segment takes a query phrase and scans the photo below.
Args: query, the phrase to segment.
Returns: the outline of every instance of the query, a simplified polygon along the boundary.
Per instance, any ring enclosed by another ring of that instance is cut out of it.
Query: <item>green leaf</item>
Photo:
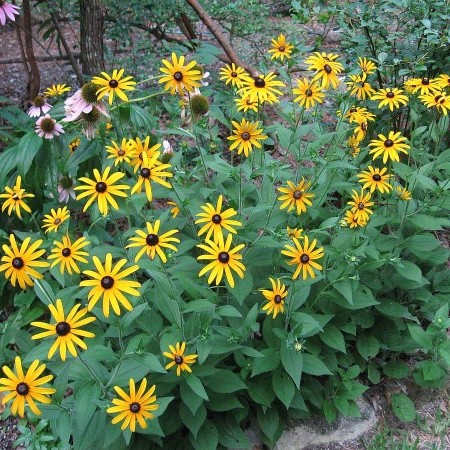
[[[402,393],[394,393],[391,397],[391,402],[393,410],[398,419],[403,422],[410,422],[414,421],[416,414],[414,404],[409,398],[409,397]]]
[[[143,355],[134,354],[125,356],[113,380],[111,380],[109,384],[119,385],[120,386],[127,385],[130,378],[137,380],[142,379],[149,371],[144,359]]]
[[[183,379],[180,384],[180,395],[181,399],[186,406],[190,409],[194,415],[198,409],[203,402],[203,398],[198,395],[194,392],[192,390],[187,383],[185,379]]]
[[[34,285],[33,287],[37,297],[46,305],[52,304],[55,300],[55,294],[54,294],[52,289],[48,282],[43,279],[35,279],[34,281]]]
[[[194,439],[192,435],[189,436],[190,443],[195,449],[200,450],[216,450],[218,445],[218,431],[210,420],[206,420],[203,425],[200,429],[198,433],[197,438]]]
[[[55,435],[59,436],[60,440],[63,445],[68,445],[71,435],[72,428],[71,421],[71,416],[68,411],[61,411],[57,418],[50,422],[51,427]]]
[[[195,438],[197,438],[198,432],[201,427],[205,421],[207,414],[206,407],[202,404],[194,415],[186,405],[182,404],[179,410],[181,420],[184,424],[188,428]]]
[[[230,305],[222,305],[224,306],[219,306],[216,311],[216,314],[223,317],[242,317],[242,314],[234,307]]]
[[[21,175],[24,176],[27,174],[36,155],[42,147],[44,140],[38,136],[34,130],[28,133],[22,137],[18,144],[16,160],[17,161],[18,169]]]
[[[100,386],[94,381],[91,381],[80,386],[74,395],[75,397],[75,404],[74,424],[77,434],[82,435],[84,434],[94,413],[97,408],[96,401],[100,398],[101,392]]]
[[[73,448],[76,448],[78,450],[90,450],[102,447],[102,443],[104,439],[106,426],[106,419],[107,417],[104,411],[96,411],[89,422],[87,427],[84,431],[84,433],[73,433]]]
[[[353,304],[353,289],[352,285],[351,280],[339,280],[334,283],[333,286],[350,304]]]
[[[366,360],[375,357],[378,353],[380,349],[380,345],[378,340],[374,335],[367,335],[359,336],[356,342],[358,351]]]
[[[227,393],[233,393],[247,388],[246,384],[242,380],[237,374],[232,372],[228,370],[221,369],[214,374],[206,378],[205,377],[206,384],[209,389],[214,392],[226,394]]]
[[[253,278],[250,272],[247,271],[242,280],[239,276],[235,276],[235,287],[230,289],[231,294],[235,297],[239,304],[242,305],[242,304],[248,295],[252,290],[254,285],[253,282]]]
[[[425,230],[442,230],[442,227],[438,219],[432,216],[423,214],[415,214],[407,220],[418,228]]]
[[[396,271],[402,278],[422,284],[422,273],[419,267],[415,264],[409,261],[402,261],[400,265],[396,265],[395,268]]]
[[[284,372],[278,369],[273,375],[272,380],[272,386],[274,391],[276,395],[288,409],[294,397],[296,389],[294,384],[290,377]]]
[[[327,324],[325,327],[323,332],[318,334],[319,338],[323,342],[328,346],[334,349],[336,349],[346,354],[346,348],[344,336],[342,332],[333,324]]]
[[[325,418],[329,423],[333,422],[337,417],[337,408],[336,408],[331,400],[325,400],[322,408]]]
[[[407,364],[401,361],[389,361],[383,368],[383,373],[387,376],[394,379],[401,379],[406,377],[410,374],[410,370]]]
[[[280,362],[280,354],[276,349],[272,348],[268,348],[261,350],[263,357],[257,358],[253,360],[251,378],[261,373],[274,371],[278,366]]]
[[[262,409],[258,408],[257,415],[257,420],[261,430],[269,439],[273,443],[275,440],[276,435],[279,422],[279,416],[278,412],[276,408],[269,408],[263,413]]]
[[[308,353],[303,353],[303,372],[308,374],[317,376],[326,375],[332,375],[332,373],[324,363],[316,356]]]
[[[294,348],[287,348],[283,342],[280,352],[281,361],[284,368],[294,382],[298,390],[300,386],[300,382],[303,368],[303,356],[301,352],[297,352]]]
[[[419,326],[417,325],[408,324],[407,326],[411,336],[416,343],[422,348],[429,350],[431,350],[433,347],[432,339],[430,335],[424,330]]]
[[[197,376],[192,373],[190,373],[185,376],[185,380],[188,385],[195,394],[204,399],[207,401],[209,400],[208,396],[201,381]]]
[[[81,163],[100,154],[102,150],[102,147],[99,141],[95,139],[89,140],[83,138],[79,146],[75,152],[70,156],[67,162],[66,167],[67,172],[70,172],[77,168]]]

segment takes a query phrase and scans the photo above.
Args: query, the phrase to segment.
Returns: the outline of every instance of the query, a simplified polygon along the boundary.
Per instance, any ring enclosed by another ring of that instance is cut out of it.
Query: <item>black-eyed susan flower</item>
[[[79,309],[82,304],[76,304],[66,316],[61,299],[57,299],[55,304],[49,304],[48,307],[54,320],[52,324],[36,321],[30,325],[47,330],[32,336],[32,339],[41,339],[51,336],[55,338],[54,342],[48,352],[48,359],[51,359],[58,349],[61,359],[66,361],[67,349],[73,357],[77,357],[77,352],[76,345],[85,350],[87,349],[86,344],[79,337],[92,338],[96,335],[81,328],[97,319],[94,316],[86,317],[87,312],[87,308]]]
[[[49,262],[36,260],[45,253],[45,249],[39,248],[43,241],[42,239],[37,240],[30,244],[32,238],[27,236],[19,248],[16,242],[14,234],[10,234],[10,248],[5,244],[1,245],[5,254],[1,259],[0,272],[5,271],[5,278],[10,279],[11,283],[15,288],[17,282],[21,289],[25,289],[29,286],[34,286],[33,278],[40,279],[44,276],[33,268],[37,267],[49,267]]]
[[[374,73],[377,68],[376,65],[365,57],[363,58],[359,57],[358,60],[359,60],[358,64],[362,72],[368,75]]]
[[[40,364],[40,360],[34,360],[26,372],[23,370],[21,358],[16,355],[15,362],[15,372],[5,365],[2,368],[6,378],[0,378],[0,392],[8,393],[3,398],[2,403],[5,404],[13,400],[11,406],[11,414],[24,417],[25,411],[25,406],[27,405],[35,415],[41,415],[41,412],[34,401],[45,404],[51,403],[51,399],[47,396],[56,392],[56,389],[43,386],[53,378],[53,375],[47,375],[39,378],[45,369],[46,364]]]
[[[407,201],[411,200],[412,198],[411,192],[406,189],[406,188],[401,186],[397,186],[396,188],[396,192],[400,200]]]
[[[111,141],[111,145],[105,146],[106,152],[109,154],[107,159],[114,158],[114,165],[116,166],[120,163],[127,162],[125,163],[130,163],[135,156],[136,152],[134,144],[129,139],[123,138],[120,145],[114,141]]]
[[[232,83],[230,85],[240,88],[242,87],[244,78],[248,76],[245,70],[241,67],[237,66],[232,62],[231,65],[227,65],[220,69],[220,80],[225,81],[226,84]]]
[[[371,113],[364,107],[353,106],[345,112],[343,117],[350,123],[356,122],[359,123],[362,121],[375,121],[375,115]],[[338,111],[338,115],[342,115],[340,111]]]
[[[450,88],[450,75],[446,74],[441,74],[435,78],[436,86],[438,88],[444,90],[442,89]]]
[[[46,233],[53,231],[57,231],[62,223],[66,221],[66,220],[70,218],[70,212],[66,205],[65,207],[51,210],[50,214],[44,215],[43,224],[42,228],[45,229]]]
[[[316,73],[312,81],[320,80],[322,89],[327,89],[331,85],[335,88],[338,86],[339,82],[338,74],[343,71],[343,67],[341,63],[334,61],[338,58],[337,54],[321,52],[314,52],[314,54],[308,57],[305,62],[308,65],[307,70],[314,70]]]
[[[435,79],[429,79],[427,76],[422,78],[413,78],[408,80],[404,82],[404,86],[410,89],[411,93],[415,93],[419,91],[421,95],[430,94],[438,90],[439,90],[438,83]]]
[[[317,242],[315,238],[310,245],[308,236],[304,235],[303,246],[298,239],[294,238],[292,240],[295,246],[285,245],[285,249],[280,252],[293,260],[287,261],[288,265],[298,265],[294,272],[292,279],[295,280],[301,272],[303,280],[307,279],[308,275],[312,278],[317,277],[313,269],[322,270],[322,266],[314,261],[323,257],[324,252],[322,247],[315,249]]]
[[[369,98],[372,100],[381,100],[377,108],[381,108],[387,105],[392,112],[395,109],[400,107],[408,102],[408,97],[403,94],[403,90],[396,88],[387,88],[385,89],[381,89],[374,94]]]
[[[380,156],[383,156],[383,163],[386,163],[389,159],[393,161],[399,162],[399,152],[406,154],[408,154],[408,149],[411,147],[405,142],[407,141],[406,137],[401,136],[401,132],[390,131],[387,137],[381,134],[378,135],[379,140],[371,140],[368,147],[373,147],[369,152],[369,154],[373,154],[373,158],[374,160]]]
[[[267,300],[267,303],[263,306],[262,310],[268,315],[272,314],[274,320],[279,313],[284,313],[284,306],[285,300],[284,300],[288,293],[285,285],[277,278],[276,280],[269,278],[272,286],[272,290],[259,289]]]
[[[159,157],[161,153],[159,149],[161,148],[161,144],[158,143],[154,145],[150,146],[150,136],[145,136],[147,137],[143,140],[137,137],[136,139],[130,139],[129,141],[131,145],[134,150],[134,155],[130,165],[136,169],[136,166],[141,167],[143,160],[142,154],[145,153],[148,160],[152,160],[156,156],[154,160],[156,164],[160,164]]]
[[[291,239],[295,237],[297,239],[301,239],[305,236],[302,235],[303,231],[303,229],[286,227],[286,230],[287,236]]]
[[[221,194],[217,200],[217,204],[215,207],[210,203],[201,206],[204,212],[195,215],[200,218],[194,222],[197,224],[203,224],[202,228],[198,231],[198,236],[200,236],[206,232],[205,239],[210,239],[212,233],[214,233],[214,242],[219,238],[219,234],[222,235],[224,230],[228,231],[235,234],[237,233],[234,227],[239,226],[243,226],[241,222],[236,220],[230,219],[238,214],[233,208],[229,208],[223,211],[222,212],[223,197]]]
[[[67,235],[63,237],[61,242],[57,241],[54,241],[54,247],[51,249],[51,253],[47,259],[52,260],[51,267],[59,265],[61,274],[66,271],[72,276],[72,270],[77,273],[81,273],[77,263],[83,263],[87,265],[88,261],[84,256],[89,256],[88,252],[81,250],[85,247],[89,245],[89,241],[83,236],[72,243],[70,237]]]
[[[358,139],[358,135],[353,135],[348,138],[346,142],[347,147],[350,149],[350,154],[355,158],[360,153],[361,147],[360,149],[360,144],[361,140]]]
[[[135,89],[136,82],[134,81],[132,76],[123,77],[124,73],[124,69],[119,69],[121,70],[114,69],[111,75],[105,72],[101,72],[102,77],[93,77],[92,82],[98,86],[102,86],[97,91],[97,97],[99,100],[107,95],[110,106],[113,103],[114,95],[116,95],[123,101],[128,101],[128,98],[124,91],[130,91]]]
[[[115,185],[117,181],[125,176],[125,174],[121,172],[117,172],[110,175],[111,167],[106,167],[102,175],[97,169],[93,170],[95,180],[92,180],[86,177],[82,177],[78,180],[87,184],[75,187],[74,190],[81,190],[86,191],[77,195],[76,199],[78,200],[90,196],[83,209],[84,212],[95,201],[97,201],[99,210],[102,215],[106,216],[108,212],[108,203],[116,210],[120,208],[113,196],[127,197],[127,194],[123,191],[131,188],[127,185]]]
[[[48,88],[43,92],[45,96],[49,97],[53,97],[62,95],[66,92],[70,92],[71,88],[65,84],[53,84],[52,86]]]
[[[435,108],[440,111],[445,115],[447,115],[450,108],[450,96],[446,96],[443,91],[436,91],[433,93],[418,96],[422,103],[428,108]]]
[[[129,383],[129,395],[118,386],[113,386],[120,398],[114,398],[112,402],[114,406],[108,407],[107,412],[113,414],[117,414],[112,420],[113,425],[123,421],[121,428],[123,430],[129,428],[131,432],[136,432],[136,423],[139,423],[142,429],[147,428],[146,420],[151,420],[155,416],[149,411],[156,411],[160,406],[156,404],[155,385],[151,386],[146,392],[147,384],[146,377],[142,380],[137,393],[134,379],[130,378]]]
[[[164,178],[173,177],[172,173],[165,170],[173,167],[169,164],[162,164],[157,160],[160,152],[156,152],[150,160],[145,152],[141,154],[142,162],[140,166],[136,165],[134,167],[134,173],[139,172],[138,180],[131,190],[131,194],[145,190],[148,201],[152,201],[153,197],[152,186],[151,182],[157,183],[170,189],[173,186]]]
[[[266,101],[270,103],[278,102],[278,96],[282,95],[282,92],[276,88],[285,86],[285,84],[279,80],[276,79],[276,76],[272,71],[266,75],[261,75],[254,77],[246,76],[243,81],[242,88],[239,89],[238,94],[242,96],[248,96],[251,101],[255,101],[261,104]]]
[[[179,213],[180,213],[180,209],[178,205],[175,202],[171,201],[167,201],[167,205],[172,206],[171,210],[170,208],[170,213],[172,214],[172,218],[176,218]]]
[[[71,141],[70,141],[69,145],[69,149],[70,153],[72,153],[76,151],[80,144],[80,138],[76,138]]]
[[[361,75],[349,75],[350,81],[346,83],[348,87],[347,89],[350,91],[350,95],[363,100],[371,97],[371,95],[375,93],[375,91],[370,84],[366,79],[367,77],[365,73]]]
[[[365,193],[362,187],[360,193],[356,192],[358,191],[353,190],[352,200],[347,203],[352,206],[351,211],[356,217],[357,219],[361,219],[366,222],[369,220],[370,214],[373,214],[373,212],[370,208],[375,203],[371,201],[371,196],[370,192]]]
[[[92,310],[102,296],[103,302],[103,313],[105,317],[109,316],[111,306],[116,315],[120,315],[120,304],[129,311],[133,310],[129,300],[125,297],[123,293],[129,294],[135,296],[141,295],[136,289],[142,285],[138,282],[133,280],[126,280],[125,278],[139,269],[139,265],[134,265],[122,271],[122,267],[127,263],[127,259],[121,259],[113,267],[112,257],[112,253],[106,253],[104,267],[99,258],[95,256],[92,259],[97,270],[86,270],[82,273],[94,279],[90,280],[84,280],[80,282],[80,286],[87,286],[92,287],[88,295],[88,311]]]
[[[251,101],[249,96],[242,96],[240,97],[239,97],[234,100],[236,104],[237,108],[237,111],[241,111],[246,112],[249,110],[256,112],[258,112],[258,102],[256,101]]]
[[[232,270],[242,279],[244,277],[245,265],[241,262],[242,258],[242,255],[238,253],[241,249],[245,247],[245,244],[240,244],[233,248],[231,248],[232,240],[232,234],[228,234],[225,242],[223,235],[219,234],[216,242],[209,240],[205,240],[205,244],[199,244],[196,246],[208,253],[197,257],[198,260],[213,260],[203,268],[199,273],[199,278],[210,271],[208,282],[210,284],[215,280],[216,286],[220,283],[225,272],[226,278],[231,288],[235,286]]]
[[[354,138],[358,141],[358,144],[360,142],[366,137],[368,128],[368,124],[367,120],[361,118],[357,123],[357,125],[353,131]]]
[[[162,63],[166,66],[159,69],[164,75],[161,76],[159,83],[165,83],[164,90],[170,90],[172,95],[176,92],[181,93],[185,89],[190,92],[193,92],[195,88],[200,86],[199,80],[203,79],[201,71],[196,69],[197,63],[193,60],[185,66],[185,57],[181,56],[177,58],[176,54],[172,52],[172,62],[163,59]]]
[[[163,250],[165,248],[175,251],[178,249],[172,243],[180,243],[180,239],[172,236],[180,231],[176,229],[174,229],[162,234],[159,231],[161,223],[160,220],[156,220],[153,226],[150,222],[146,222],[147,232],[140,230],[136,230],[136,236],[130,238],[131,244],[127,245],[126,248],[141,247],[135,258],[135,262],[138,262],[145,252],[153,261],[157,254],[163,263],[167,263],[167,258]]]
[[[228,137],[227,139],[234,142],[230,146],[230,151],[237,150],[238,154],[244,153],[247,158],[255,146],[257,149],[262,147],[261,141],[267,139],[267,135],[262,134],[263,129],[258,127],[260,122],[250,122],[243,118],[240,123],[235,121],[231,121],[234,127],[233,131],[233,135]]]
[[[288,208],[288,212],[292,211],[295,208],[298,215],[299,215],[303,212],[306,212],[307,205],[310,206],[312,205],[310,198],[314,198],[315,194],[307,192],[310,186],[310,182],[306,181],[303,176],[302,179],[298,184],[288,181],[287,182],[288,187],[281,187],[277,189],[284,194],[277,198],[283,203],[280,205],[280,209]]]
[[[31,212],[30,207],[25,203],[24,198],[33,198],[35,194],[26,193],[25,189],[21,188],[21,176],[19,175],[16,180],[15,184],[11,189],[8,185],[5,188],[6,193],[0,194],[0,198],[6,198],[2,206],[2,213],[7,207],[8,209],[7,214],[10,215],[13,211],[21,220],[21,209],[27,212]]]
[[[362,227],[366,225],[367,224],[367,220],[366,220],[362,217],[360,215],[356,214],[351,210],[347,210],[344,215],[344,216],[343,220],[345,225],[347,225],[351,228]]]
[[[289,59],[291,56],[294,46],[287,42],[284,34],[280,34],[276,39],[272,39],[272,47],[267,51],[272,54],[271,59],[278,59],[284,60],[284,58]]]
[[[198,356],[198,354],[184,355],[186,348],[186,342],[182,342],[180,343],[176,343],[175,347],[169,345],[170,352],[163,352],[163,355],[172,360],[165,367],[166,370],[176,366],[176,370],[177,376],[180,376],[182,371],[192,372],[192,369],[188,366],[194,364]]]
[[[296,80],[297,84],[297,87],[293,89],[293,93],[298,96],[293,100],[306,108],[306,110],[314,107],[316,103],[323,103],[324,98],[325,94],[322,93],[322,89],[317,82],[313,82],[308,80],[307,78],[303,77],[303,79]]]
[[[381,193],[389,193],[389,191],[393,189],[389,182],[390,175],[386,174],[387,168],[385,167],[381,169],[379,168],[373,168],[372,166],[368,166],[368,171],[363,171],[359,174],[357,174],[360,183],[364,183],[362,187],[364,189],[370,189],[370,193],[373,193],[377,189]]]

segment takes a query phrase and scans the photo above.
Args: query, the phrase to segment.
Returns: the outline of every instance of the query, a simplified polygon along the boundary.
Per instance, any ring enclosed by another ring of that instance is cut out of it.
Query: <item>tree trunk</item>
[[[81,55],[82,69],[84,74],[91,75],[97,74],[101,71],[105,69],[103,46],[104,24],[104,20],[106,13],[102,0],[80,0],[80,25]]]

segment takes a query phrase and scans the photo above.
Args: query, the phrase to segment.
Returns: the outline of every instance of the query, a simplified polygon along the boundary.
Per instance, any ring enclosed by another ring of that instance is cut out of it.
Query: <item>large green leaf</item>
[[[297,389],[299,389],[301,377],[303,369],[303,354],[297,351],[293,348],[287,348],[283,342],[283,344],[280,351],[281,361],[284,368],[294,382]]]

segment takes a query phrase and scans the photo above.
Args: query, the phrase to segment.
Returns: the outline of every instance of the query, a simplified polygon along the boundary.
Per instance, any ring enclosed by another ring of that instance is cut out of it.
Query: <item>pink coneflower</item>
[[[83,113],[82,112],[77,122],[81,122],[82,126],[82,132],[87,138],[89,140],[93,139],[96,133],[98,124],[101,119],[101,112],[98,108],[94,106],[89,113]]]
[[[61,125],[56,123],[56,120],[51,118],[47,113],[45,116],[39,118],[36,123],[36,132],[38,136],[47,139],[52,139],[56,136],[58,136],[62,133],[65,133]]]
[[[15,21],[15,19],[14,15],[19,15],[19,7],[15,5],[13,5],[3,0],[0,0],[0,21],[1,25],[5,25],[6,24],[6,20],[8,17],[11,21]]]
[[[75,185],[74,179],[67,175],[63,175],[65,176],[60,176],[59,181],[57,188],[59,195],[58,199],[61,203],[63,202],[68,203],[71,196],[73,199],[77,198],[73,188]]]
[[[69,122],[77,120],[83,113],[86,114],[90,113],[94,107],[102,114],[107,117],[110,117],[107,112],[105,102],[97,100],[97,94],[98,86],[91,82],[85,84],[82,88],[76,91],[75,94],[65,100],[65,110],[66,116],[62,121]]]
[[[27,114],[31,117],[38,117],[42,115],[47,113],[52,107],[47,101],[45,97],[39,95],[32,100],[32,105],[27,112]]]

